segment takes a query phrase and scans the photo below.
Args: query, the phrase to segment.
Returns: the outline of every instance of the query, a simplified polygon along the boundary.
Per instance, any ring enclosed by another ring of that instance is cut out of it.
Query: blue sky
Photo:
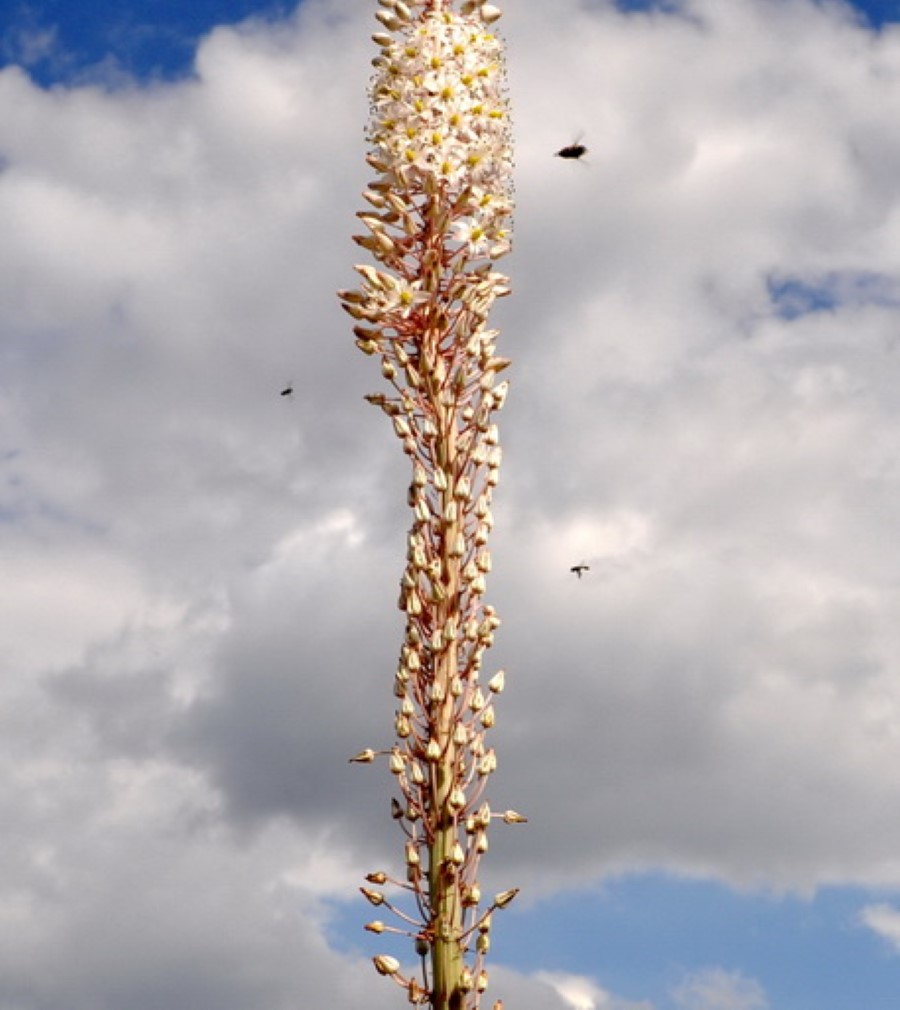
[[[289,4],[276,2],[261,3],[256,0],[201,0],[188,4],[165,0],[119,3],[114,0],[98,0],[92,4],[72,3],[61,0],[35,3],[4,0],[3,9],[6,43],[5,61],[26,59],[36,78],[45,84],[68,80],[112,57],[121,69],[140,78],[171,77],[190,72],[196,45],[202,36],[218,25],[232,24],[250,17],[271,17],[285,14]],[[29,57],[18,41],[25,32],[29,37],[42,32],[52,32],[55,41],[52,50],[44,54],[37,50]]]
[[[263,2],[256,0],[196,0],[188,5],[174,0],[146,0],[142,2],[99,0],[89,4],[59,0],[4,0],[0,8],[6,28],[3,62],[27,62],[35,79],[46,85],[72,79],[112,57],[120,69],[141,79],[176,76],[190,72],[195,47],[201,36],[218,25],[235,23],[250,17],[270,18],[285,14],[293,6],[282,0]],[[869,0],[853,4],[875,27],[900,20],[900,6],[896,0]],[[52,52],[25,55],[17,38],[43,31],[53,31],[55,42]],[[661,5],[654,0],[624,0],[618,5],[624,10],[647,10]]]
[[[900,962],[887,944],[875,942],[860,920],[860,910],[873,902],[873,892],[859,888],[827,888],[809,896],[736,891],[708,881],[690,881],[650,874],[606,882],[602,888],[562,894],[529,908],[517,909],[503,920],[503,944],[497,956],[518,966],[541,965],[552,971],[575,975],[592,974],[614,992],[636,1002],[650,998],[653,1006],[671,1007],[671,995],[686,974],[716,966],[729,975],[763,981],[769,1006],[805,1010],[864,1006],[869,1010],[894,1010],[900,978]],[[361,944],[373,953],[385,945],[362,941],[353,934],[354,909],[343,907],[329,930],[333,943],[350,950]]]
[[[525,809],[530,824],[492,840],[486,884],[524,890],[495,933],[496,992],[512,1010],[893,1010],[900,984],[900,530],[896,519],[900,479],[900,2],[817,4],[803,0],[689,0],[656,4],[518,0],[505,13],[519,160],[515,295],[497,316],[517,369],[503,433],[507,456],[490,590],[505,620],[495,662],[511,671],[497,729],[499,805]],[[354,212],[360,207],[371,13],[360,2],[0,2],[0,543],[6,574],[0,633],[0,811],[16,830],[0,870],[0,926],[16,941],[0,952],[0,1010],[278,1010],[327,1002],[336,1010],[399,1005],[357,955],[374,951],[356,889],[363,872],[398,857],[382,779],[345,761],[391,728],[390,678],[400,634],[392,602],[403,551],[405,472],[389,434],[357,406],[376,380],[353,346],[331,292],[352,282]],[[583,131],[587,164],[562,164],[551,152]],[[567,567],[587,560],[591,576],[575,583]]]

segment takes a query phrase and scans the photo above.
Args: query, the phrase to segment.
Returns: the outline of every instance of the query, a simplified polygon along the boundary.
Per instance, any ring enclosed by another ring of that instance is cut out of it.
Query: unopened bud
[[[398,960],[388,955],[378,955],[373,958],[374,965],[379,974],[386,976],[390,976],[397,973],[400,966]]]
[[[372,905],[377,907],[383,904],[385,900],[384,896],[381,892],[366,888],[360,888],[361,892]]]
[[[504,891],[496,895],[494,901],[494,908],[502,909],[508,906],[515,898],[519,892],[520,888],[513,888]]]
[[[378,920],[365,924],[364,929],[379,935],[384,931],[385,927],[384,923]]]
[[[503,691],[505,684],[505,671],[500,669],[488,683],[489,690],[497,695]]]
[[[370,763],[375,760],[376,752],[370,748],[367,748],[348,760],[351,763]]]
[[[491,774],[496,770],[497,764],[496,756],[493,748],[490,748],[480,760],[478,768],[478,774],[483,777]]]
[[[375,17],[387,28],[391,31],[395,31],[399,29],[402,24],[398,18],[388,11],[381,10],[375,12]]]
[[[502,819],[506,824],[526,823],[528,818],[512,810],[508,810],[502,815]]]

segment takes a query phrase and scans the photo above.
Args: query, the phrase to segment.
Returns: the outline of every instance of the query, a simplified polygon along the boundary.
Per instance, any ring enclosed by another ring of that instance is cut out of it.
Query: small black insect
[[[590,566],[586,564],[582,563],[571,567],[570,570],[572,573],[576,574],[579,579],[581,579],[584,573],[590,570]]]
[[[579,141],[563,148],[556,152],[555,156],[565,159],[574,160],[580,160],[588,151],[587,147]]]
[[[280,396],[285,397],[291,396],[293,393],[293,385],[289,385],[280,391]]]

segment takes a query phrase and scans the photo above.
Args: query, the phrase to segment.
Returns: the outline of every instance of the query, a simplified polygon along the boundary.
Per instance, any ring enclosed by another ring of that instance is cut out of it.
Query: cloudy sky
[[[510,0],[504,21],[517,140],[517,248],[505,264],[516,290],[496,314],[514,385],[501,424],[505,451],[489,595],[504,620],[492,661],[509,674],[493,740],[501,760],[490,800],[528,813],[528,826],[494,831],[484,887],[524,889],[496,926],[491,994],[512,1010],[896,1010],[900,970],[900,30],[900,4],[799,0],[688,0],[620,5],[607,0]],[[392,432],[361,396],[380,387],[376,366],[357,352],[333,291],[353,283],[355,213],[368,175],[362,156],[374,0],[192,0],[191,5],[148,0],[0,0],[0,824],[0,1010],[349,1010],[403,1006],[402,994],[374,976],[357,887],[366,871],[400,864],[385,768],[348,766],[349,754],[392,741],[392,677],[402,624],[394,601],[404,553],[406,465]],[[553,151],[583,136],[587,163],[554,160]]]

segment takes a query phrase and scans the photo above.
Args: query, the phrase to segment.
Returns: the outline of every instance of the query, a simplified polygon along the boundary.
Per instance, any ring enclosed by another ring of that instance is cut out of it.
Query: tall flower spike
[[[413,907],[406,910],[366,888],[362,894],[400,916],[422,962],[422,982],[402,976],[397,961],[382,955],[374,966],[406,989],[410,1000],[440,1010],[476,1010],[488,980],[484,967],[491,910],[502,908],[514,894],[479,913],[478,867],[492,817],[482,795],[497,759],[484,737],[494,723],[494,709],[478,682],[485,654],[501,621],[483,599],[491,559],[485,547],[493,522],[490,506],[499,475],[500,455],[494,414],[504,405],[508,386],[496,377],[510,362],[496,355],[497,331],[486,328],[493,301],[509,293],[509,281],[493,264],[510,249],[512,210],[512,150],[502,41],[489,29],[501,12],[483,0],[380,0],[371,99],[368,164],[378,173],[363,195],[369,207],[357,215],[366,231],[354,239],[377,263],[357,265],[360,287],[339,293],[361,352],[378,356],[389,391],[366,397],[387,414],[413,469],[408,499],[413,515],[399,597],[407,628],[394,681],[396,743],[386,752],[363,751],[356,762],[368,763],[369,754],[386,753],[400,799],[392,797],[392,815],[404,831],[404,883],[394,883]],[[504,676],[497,673],[488,684],[491,701],[502,691]]]

